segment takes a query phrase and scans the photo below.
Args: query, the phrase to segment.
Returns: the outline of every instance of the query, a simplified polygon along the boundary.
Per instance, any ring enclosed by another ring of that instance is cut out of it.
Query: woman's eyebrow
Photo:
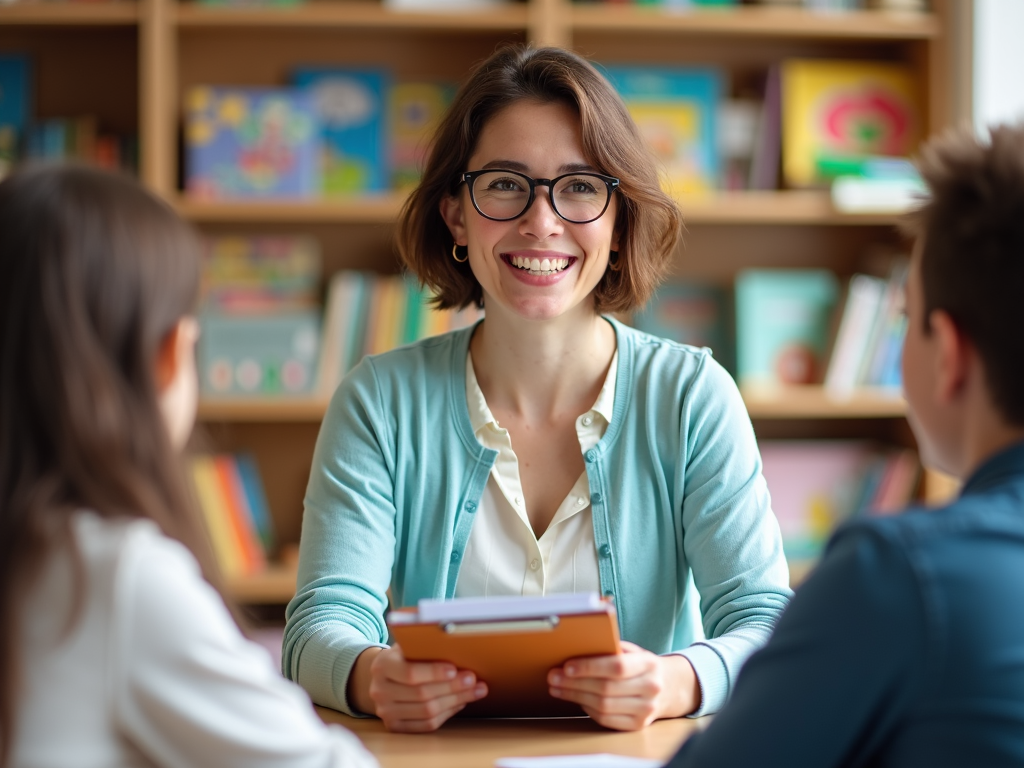
[[[521,162],[507,159],[498,159],[487,162],[480,169],[488,169],[497,168],[510,170],[525,173],[530,169],[527,165]],[[582,172],[595,172],[595,168],[591,165],[587,163],[568,163],[559,167],[559,174]]]

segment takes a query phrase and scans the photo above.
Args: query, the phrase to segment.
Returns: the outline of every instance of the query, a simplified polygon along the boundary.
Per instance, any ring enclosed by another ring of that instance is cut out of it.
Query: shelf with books
[[[442,29],[449,32],[491,30],[526,30],[528,22],[528,9],[526,3],[511,3],[468,11],[448,12],[415,12],[390,9],[379,3],[337,1],[317,2],[281,7],[258,7],[206,6],[193,3],[179,3],[173,16],[178,26],[188,28],[209,28],[280,27],[322,29],[327,28],[364,29],[411,29],[415,30]]]
[[[0,4],[0,27],[9,26],[130,26],[138,23],[140,18],[139,3],[128,0],[101,1],[95,2],[17,2],[6,5]]]
[[[899,418],[905,414],[905,401],[897,391],[883,388],[861,388],[846,396],[837,396],[817,385],[792,385],[776,388],[760,388],[748,387],[740,390],[752,418],[765,419],[836,419]]]
[[[935,16],[925,13],[896,13],[873,10],[834,12],[814,12],[799,8],[741,7],[687,12],[650,6],[604,3],[576,3],[571,6],[570,23],[574,30],[593,32],[621,33],[625,31],[664,34],[689,34],[705,36],[748,37],[789,39],[810,38],[824,40],[883,40],[906,41],[935,39],[941,34],[941,27]]]
[[[843,213],[835,209],[827,192],[810,190],[788,191],[739,191],[680,200],[686,225],[761,224],[843,226],[891,226],[897,222],[898,215],[885,213],[865,214]],[[205,201],[192,199],[185,195],[177,196],[172,203],[181,215],[194,222],[315,223],[330,223],[387,224],[395,222],[405,198],[402,193],[391,192],[379,195],[305,201],[288,200],[230,201]]]

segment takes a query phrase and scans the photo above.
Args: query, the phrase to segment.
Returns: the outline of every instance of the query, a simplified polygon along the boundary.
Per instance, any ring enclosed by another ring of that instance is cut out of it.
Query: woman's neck
[[[615,332],[610,323],[588,307],[579,307],[577,311],[549,320],[527,320],[504,312],[499,308],[487,312],[485,319],[475,333],[470,347],[475,374],[491,411],[517,414],[531,420],[547,420],[553,416],[570,414],[574,417],[591,407],[603,383],[616,348]]]

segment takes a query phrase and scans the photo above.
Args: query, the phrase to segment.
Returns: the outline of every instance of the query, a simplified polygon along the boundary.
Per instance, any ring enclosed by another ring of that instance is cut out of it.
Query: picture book
[[[921,111],[912,69],[908,65],[878,62],[793,59],[783,62],[781,70],[783,166],[784,181],[791,187],[807,187],[829,181],[824,168],[837,159],[869,155],[897,157],[913,155],[922,136]]]
[[[772,386],[821,382],[829,336],[830,324],[839,291],[838,282],[834,274],[828,270],[752,269],[743,271],[737,276],[735,288],[737,356],[736,373],[740,386]]]
[[[206,308],[226,313],[258,313],[314,307],[319,303],[319,287],[321,275],[321,255],[319,243],[314,237],[299,235],[269,235],[257,236],[224,235],[205,238],[202,277],[203,304]]]
[[[772,509],[779,523],[786,557],[795,560],[816,558],[836,525],[856,512],[864,493],[864,484],[877,459],[877,449],[864,441],[833,441],[767,440],[759,443],[764,475],[771,498]]]
[[[860,375],[863,362],[870,354],[869,346],[872,340],[873,329],[881,313],[886,295],[886,280],[866,274],[856,274],[851,277],[846,290],[846,297],[824,378],[824,388],[834,395],[847,397],[856,387],[865,383]]]
[[[320,187],[320,169],[318,160],[319,124],[312,94],[302,89],[280,88],[240,88],[203,86],[190,89],[187,98],[186,131],[186,188],[189,195],[197,199],[218,200],[241,198],[308,198],[318,194]]]
[[[391,127],[390,152],[391,187],[397,190],[409,191],[417,185],[421,177],[433,135],[445,111],[453,99],[456,88],[455,83],[425,82],[404,82],[395,84],[388,93],[389,122]]]
[[[661,285],[647,305],[633,316],[633,325],[646,333],[690,345],[710,348],[715,358],[731,372],[734,368],[734,351],[731,342],[733,335],[731,304],[728,290],[721,286],[690,281],[674,280]]]
[[[706,194],[719,186],[719,167],[717,114],[724,87],[722,74],[714,68],[684,68],[625,66],[609,66],[603,70],[622,96],[632,116],[662,165],[669,193],[678,198]]]
[[[354,69],[306,67],[293,72],[293,83],[312,95],[320,126],[320,163],[323,194],[330,196],[346,195],[385,191],[389,185],[387,94],[390,88],[390,75],[385,69]]]
[[[316,376],[320,343],[320,313],[316,308],[265,314],[243,315],[206,311],[200,313],[201,334],[198,346],[201,392],[212,397],[303,395],[311,392]]]

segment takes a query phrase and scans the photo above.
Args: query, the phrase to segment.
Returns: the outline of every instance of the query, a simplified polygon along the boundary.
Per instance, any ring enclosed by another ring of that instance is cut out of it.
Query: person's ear
[[[444,196],[440,203],[440,212],[453,237],[456,244],[466,245],[467,241],[464,210],[461,196]]]
[[[161,341],[157,352],[155,364],[155,378],[158,392],[164,392],[175,380],[182,365],[187,365],[190,356],[194,355],[194,347],[198,334],[198,323],[194,317],[183,317],[170,329]]]
[[[930,327],[934,340],[936,353],[935,364],[935,392],[938,403],[948,404],[956,400],[965,388],[974,356],[974,349],[967,337],[962,334],[949,314],[943,310],[933,310],[929,317]]]

